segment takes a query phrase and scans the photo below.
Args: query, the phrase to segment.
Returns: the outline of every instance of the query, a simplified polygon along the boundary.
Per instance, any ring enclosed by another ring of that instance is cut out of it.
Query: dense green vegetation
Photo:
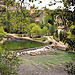
[[[14,34],[13,33],[17,34],[21,35],[19,34],[24,34],[25,36],[34,37],[40,37],[44,35],[54,36],[52,37],[57,41],[61,41],[65,43],[68,43],[69,47],[68,48],[70,51],[75,52],[75,14],[74,16],[75,12],[75,8],[73,12],[68,10],[68,9],[72,3],[73,6],[72,0],[66,0],[66,4],[64,1],[64,6],[65,8],[61,10],[61,9],[50,10],[45,8],[44,10],[35,10],[35,11],[32,15],[28,9],[27,11],[25,7],[22,7],[24,0],[19,0],[21,4],[20,6],[19,3],[16,3],[15,5],[15,0],[3,0],[3,5],[7,5],[5,7],[1,8],[0,15],[0,41],[4,38],[2,37],[6,37],[6,33],[10,33]],[[0,47],[0,73],[3,75],[8,75],[16,73],[14,67],[12,66],[18,66],[19,62],[19,60],[17,56],[16,58],[16,53],[12,53],[7,50],[11,50],[24,49],[36,47],[45,46],[44,44],[32,42],[30,41],[16,41],[16,40],[12,42],[6,42],[1,46]],[[58,51],[56,52],[58,53],[51,53],[47,55],[37,56],[32,57],[31,61],[29,57],[23,59],[26,64],[32,64],[37,65],[50,66],[52,64],[56,64],[68,62],[72,59],[74,59],[75,61],[75,55],[73,54],[69,54],[64,52]],[[43,14],[44,11],[46,15],[47,14],[43,22],[43,18],[42,21],[42,23],[38,22],[35,21],[35,18],[37,18],[42,14]],[[60,33],[58,36],[57,30],[58,26],[61,26],[64,25],[64,30],[60,32]],[[62,19],[62,23],[60,23],[56,21],[55,22],[56,15],[57,17]],[[14,11],[10,10],[9,8],[14,6],[14,8],[18,8]],[[43,41],[47,39],[45,39],[40,39],[37,41]],[[34,5],[32,8],[36,9]],[[59,37],[60,39],[57,38]]]
[[[19,67],[20,62],[18,61],[20,61],[18,57],[17,58],[15,51],[14,53],[7,51],[2,48],[1,47],[0,45],[0,74],[4,75],[17,74],[17,72],[15,72],[19,69],[15,69],[14,66],[17,67]]]
[[[6,37],[6,33],[3,28],[4,27],[0,27],[0,36],[1,40],[0,38],[1,41],[3,37]]]
[[[3,49],[10,50],[16,50],[25,49],[37,47],[46,46],[43,44],[30,41],[18,40],[11,40],[13,41],[4,42],[4,44],[2,46]]]

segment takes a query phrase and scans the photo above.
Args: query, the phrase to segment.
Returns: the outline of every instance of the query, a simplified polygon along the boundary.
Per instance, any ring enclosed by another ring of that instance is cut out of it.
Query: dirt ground
[[[18,75],[68,75],[66,71],[64,70],[65,68],[63,64],[57,65],[52,66],[54,67],[45,67],[41,65],[34,65],[30,64],[26,65],[27,64],[21,64],[19,68]],[[30,56],[25,56],[28,57],[32,57]]]
[[[18,75],[68,75],[64,69],[64,67],[62,66],[55,66],[55,68],[46,68],[42,66],[37,65],[39,66],[31,65],[26,65],[22,64],[19,68],[20,69],[18,73]]]

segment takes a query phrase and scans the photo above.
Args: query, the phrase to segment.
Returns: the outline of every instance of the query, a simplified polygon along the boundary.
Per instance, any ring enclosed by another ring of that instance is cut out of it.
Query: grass
[[[57,49],[56,53],[50,53],[46,55],[40,55],[27,57],[23,58],[22,56],[23,63],[26,64],[37,65],[41,65],[46,67],[50,67],[51,65],[58,64],[56,65],[63,63],[70,62],[72,59],[75,60],[75,55],[73,54],[69,54],[63,51],[58,51]]]
[[[14,50],[25,49],[37,47],[46,46],[43,44],[34,42],[21,40],[13,40],[11,41],[6,42],[2,45],[2,49],[3,48],[7,50],[9,49],[10,50]]]
[[[47,40],[47,38],[41,38],[39,39],[34,41],[39,41],[43,42]]]

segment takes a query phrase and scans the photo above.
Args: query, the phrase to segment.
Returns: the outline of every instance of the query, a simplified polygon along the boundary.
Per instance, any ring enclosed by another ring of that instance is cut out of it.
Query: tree
[[[36,26],[33,27],[31,31],[31,35],[37,37],[41,35],[41,28],[40,27],[36,25]]]
[[[30,30],[35,26],[37,25],[35,23],[31,23],[29,27],[30,29]]]
[[[19,64],[19,60],[20,61],[18,57],[17,57],[15,52],[13,52],[13,53],[8,51],[1,48],[1,45],[0,48],[0,71],[1,75],[8,75],[13,74],[17,74],[16,70],[17,71],[18,70],[14,68],[17,66],[18,68]]]
[[[42,30],[42,33],[43,35],[47,35],[48,31],[48,29],[45,25]]]
[[[8,7],[11,6],[13,6],[15,2],[15,0],[3,0],[3,4],[6,5],[6,13],[8,11]]]
[[[75,31],[75,25],[74,27],[75,23],[75,14],[74,16],[75,12],[75,8],[74,7],[74,11],[71,11],[69,10],[70,6],[73,6],[73,0],[68,0],[65,2],[64,0],[64,4],[65,8],[63,12],[63,17],[64,17],[66,21],[65,22],[65,31],[67,32],[66,35],[67,37],[65,39],[69,46],[69,49],[72,50],[70,51],[75,50],[75,46],[74,48],[75,45],[75,41],[74,43],[75,39],[74,33]]]
[[[5,50],[1,48],[1,45],[0,48],[0,73],[1,75],[5,75],[16,74],[17,69],[13,68],[16,67],[20,66],[19,65],[19,61],[20,61],[18,57],[16,56],[16,52],[13,52],[13,53],[8,50]],[[6,37],[6,31],[5,33],[3,27],[0,27],[0,36],[1,40],[0,38],[1,41],[3,37]]]
[[[50,30],[51,35],[54,35],[55,29],[54,25],[52,26],[51,26],[49,30]]]
[[[54,25],[54,20],[51,15],[48,15],[44,18],[45,24],[51,23],[49,24]]]
[[[1,45],[0,47],[0,73],[1,75],[5,75],[16,74],[17,69],[13,68],[16,66],[18,67],[19,65],[19,61],[20,61],[16,55],[16,53],[14,51],[13,53],[8,50],[5,50],[1,48]],[[2,41],[2,38],[6,36],[6,31],[5,33],[3,27],[0,27],[0,37]]]
[[[6,33],[3,28],[4,27],[0,27],[0,35],[1,41],[3,37],[6,37]]]
[[[67,44],[68,42],[69,48],[72,52],[73,49],[75,52],[75,26],[73,25],[72,25],[69,30],[67,34],[68,34],[67,37],[67,42],[66,40]]]

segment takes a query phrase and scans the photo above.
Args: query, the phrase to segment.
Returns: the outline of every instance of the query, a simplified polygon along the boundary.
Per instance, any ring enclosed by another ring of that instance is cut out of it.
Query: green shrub
[[[58,38],[54,36],[53,38],[58,42],[61,40],[59,39]]]
[[[47,42],[51,45],[53,43],[49,41]]]
[[[75,73],[75,64],[74,66],[73,62],[68,62],[70,63],[66,63],[66,70],[69,75],[74,75]]]

